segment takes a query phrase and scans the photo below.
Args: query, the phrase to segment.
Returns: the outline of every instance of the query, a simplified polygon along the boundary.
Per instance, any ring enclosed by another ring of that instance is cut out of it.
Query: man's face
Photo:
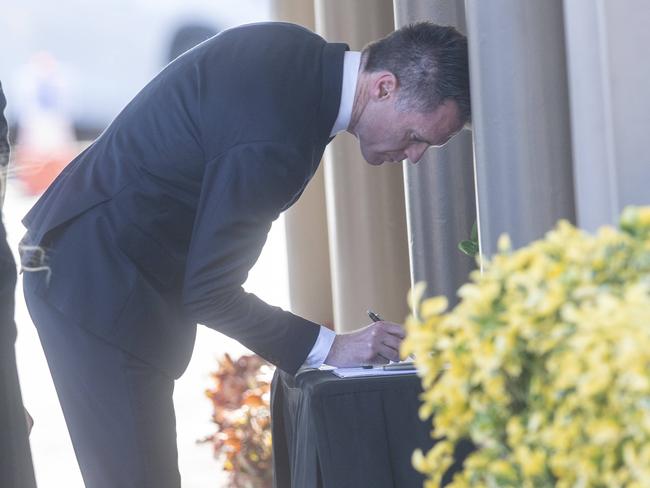
[[[444,145],[449,139],[463,128],[456,102],[449,100],[445,101],[432,111],[427,113],[399,110],[396,105],[397,100],[395,96],[389,96],[370,100],[356,128],[356,134],[359,140],[361,152],[365,160],[372,165],[380,165],[384,162],[400,162],[407,158],[412,163],[418,162],[428,147]]]

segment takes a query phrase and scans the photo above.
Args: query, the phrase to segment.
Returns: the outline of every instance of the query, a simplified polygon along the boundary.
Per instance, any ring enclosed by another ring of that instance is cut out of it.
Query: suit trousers
[[[43,300],[34,290],[45,277],[45,273],[25,273],[24,280],[25,297],[31,317],[37,328],[85,484],[87,488],[180,488],[177,455],[175,416],[172,398],[174,380],[147,363],[129,354],[69,320],[59,311]]]

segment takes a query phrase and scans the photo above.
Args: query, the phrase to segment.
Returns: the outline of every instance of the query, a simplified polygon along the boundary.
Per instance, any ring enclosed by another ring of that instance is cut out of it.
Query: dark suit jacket
[[[14,345],[16,337],[16,328],[14,320],[14,302],[16,279],[16,268],[12,253],[7,241],[5,228],[2,219],[2,210],[0,213],[0,432],[0,487],[11,487],[32,488],[36,486],[28,440],[28,435],[17,372]],[[0,86],[0,167],[6,167],[9,159],[9,146],[7,138],[7,123],[4,117],[5,100],[1,84]]]
[[[304,362],[319,332],[319,325],[272,306],[243,291],[242,285],[260,253],[272,221],[297,199],[317,168],[339,108],[345,45],[327,43],[315,34],[292,24],[264,23],[230,29],[202,43],[167,66],[124,109],[100,137],[67,167],[25,218],[30,242],[46,245],[52,277],[35,291],[74,321],[137,356],[178,376],[184,370],[191,354],[197,321],[227,334],[291,374]]]
[[[2,197],[0,193],[0,344],[2,352],[9,348],[13,349],[16,337],[16,329],[14,321],[14,297],[16,282],[16,271],[14,259],[6,239],[6,233],[2,219]],[[9,160],[8,125],[3,113],[7,103],[0,83],[0,178],[4,178],[4,172],[8,166]],[[0,185],[5,185],[7,181],[1,181]]]

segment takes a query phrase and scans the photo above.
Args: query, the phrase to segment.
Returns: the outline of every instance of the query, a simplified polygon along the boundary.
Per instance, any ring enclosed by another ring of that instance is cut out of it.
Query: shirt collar
[[[357,81],[361,58],[361,53],[356,51],[346,51],[344,54],[344,60],[341,99],[338,114],[333,127],[330,133],[331,138],[340,132],[346,130],[350,124]]]

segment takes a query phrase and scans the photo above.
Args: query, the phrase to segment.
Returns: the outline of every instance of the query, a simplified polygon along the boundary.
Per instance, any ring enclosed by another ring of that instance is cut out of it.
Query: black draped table
[[[430,435],[431,423],[421,421],[418,416],[419,396],[422,391],[419,378],[415,374],[354,378],[340,378],[328,371],[308,371],[294,377],[278,370],[273,378],[271,406],[274,464],[274,487],[279,488],[400,488],[422,487],[424,479],[411,465],[412,452],[417,448],[428,451],[434,443]],[[445,477],[443,485],[458,468],[458,462]],[[457,458],[467,450],[467,446],[458,446]]]

